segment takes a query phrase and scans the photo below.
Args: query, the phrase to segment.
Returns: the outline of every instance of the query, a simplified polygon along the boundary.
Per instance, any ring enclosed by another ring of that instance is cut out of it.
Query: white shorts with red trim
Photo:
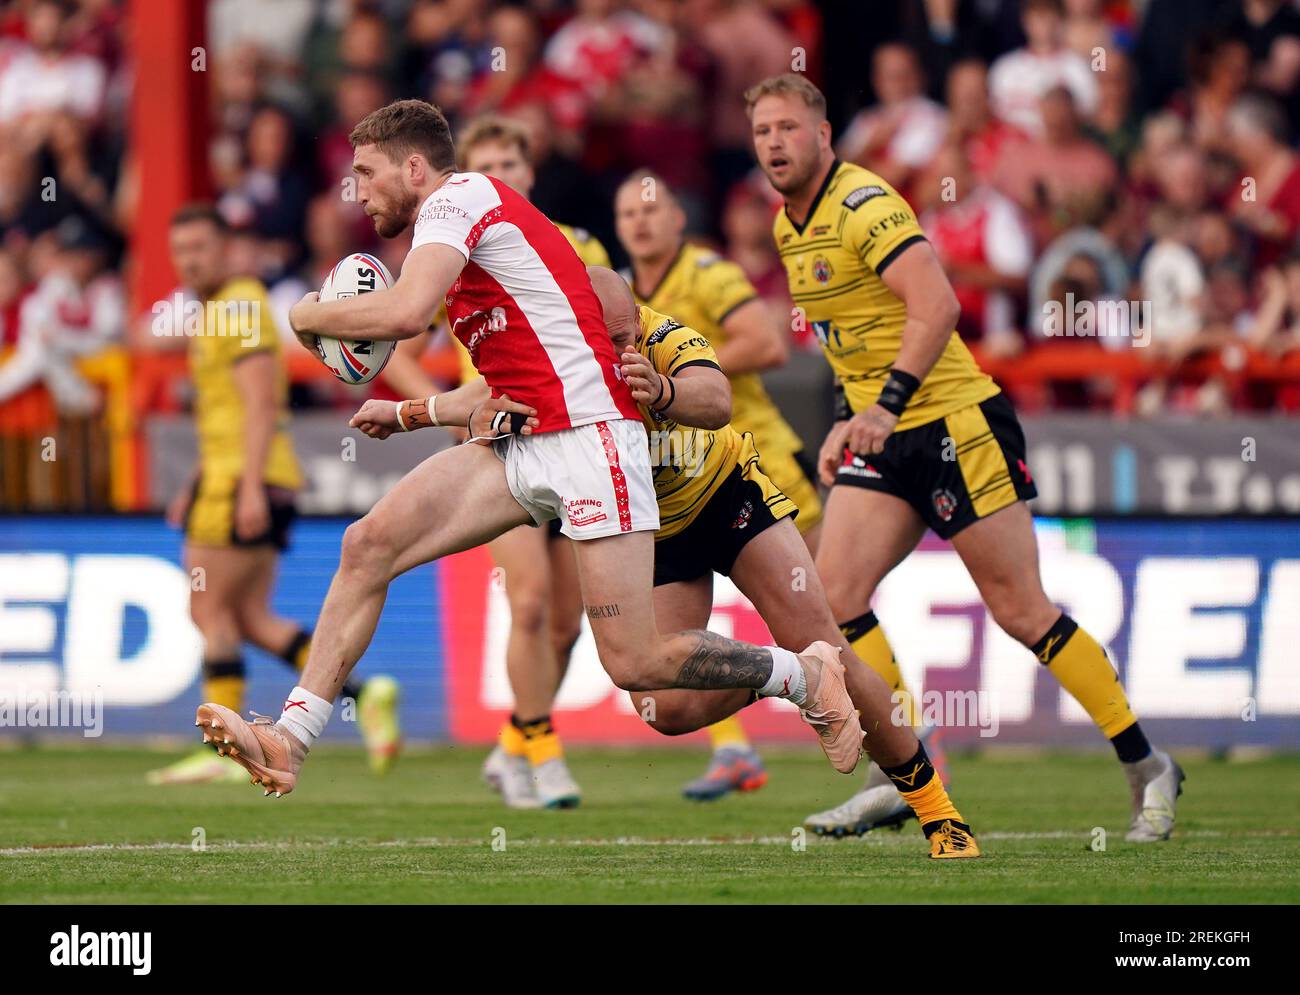
[[[626,532],[659,530],[659,518],[645,430],[641,420],[619,419],[527,436],[506,436],[493,447],[505,464],[507,482],[514,497],[539,525],[559,517],[563,535],[575,540],[593,539]]]

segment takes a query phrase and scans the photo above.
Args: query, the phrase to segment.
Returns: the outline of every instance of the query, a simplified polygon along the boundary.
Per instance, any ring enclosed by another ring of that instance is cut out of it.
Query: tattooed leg
[[[786,697],[800,705],[808,695],[805,672],[796,654],[777,647],[760,647],[732,640],[705,630],[693,630],[677,634],[679,638],[693,639],[694,645],[681,665],[674,683],[674,687],[701,690],[717,690],[731,688],[752,688],[762,695]]]
[[[808,690],[804,667],[794,653],[774,647],[758,647],[700,629],[663,633],[655,617],[653,597],[653,534],[635,532],[574,543],[587,614],[604,668],[619,687],[631,691],[679,688],[698,690],[754,689],[765,695],[782,695],[800,705]]]
[[[774,665],[773,655],[766,649],[748,644],[736,642],[706,630],[690,630],[678,635],[695,641],[695,646],[681,665],[674,687],[701,690],[713,690],[742,687],[761,688],[771,679]]]

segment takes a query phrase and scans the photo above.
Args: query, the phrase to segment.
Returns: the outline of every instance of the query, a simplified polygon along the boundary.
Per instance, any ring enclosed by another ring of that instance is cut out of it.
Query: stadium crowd
[[[777,199],[754,168],[742,92],[759,78],[793,69],[806,71],[828,94],[839,156],[876,170],[910,199],[964,305],[960,332],[986,359],[1010,360],[1053,348],[1061,330],[1050,317],[1109,302],[1151,303],[1140,335],[1099,318],[1082,361],[1137,347],[1162,370],[1124,403],[1138,413],[1300,409],[1300,383],[1209,374],[1196,359],[1214,355],[1224,370],[1300,349],[1300,154],[1300,4],[1288,0],[521,0],[232,0],[209,4],[210,166],[218,207],[237,232],[244,266],[267,282],[285,334],[287,308],[349,250],[376,250],[394,270],[407,249],[403,240],[381,244],[351,195],[349,129],[364,114],[396,97],[419,96],[439,104],[457,128],[485,111],[510,115],[529,127],[536,173],[533,199],[550,217],[591,230],[620,262],[609,205],[618,182],[635,169],[649,167],[672,184],[687,210],[693,236],[729,253],[782,315],[791,307],[770,234]],[[131,79],[123,4],[114,0],[7,0],[0,13],[0,403],[43,384],[62,412],[93,411],[96,393],[77,372],[77,360],[115,342],[138,348],[149,324],[128,312],[122,286],[135,197],[126,121]],[[1021,407],[1118,408],[1114,381],[1099,367],[1091,381],[1020,383],[1012,391]],[[793,320],[795,345],[816,348]]]

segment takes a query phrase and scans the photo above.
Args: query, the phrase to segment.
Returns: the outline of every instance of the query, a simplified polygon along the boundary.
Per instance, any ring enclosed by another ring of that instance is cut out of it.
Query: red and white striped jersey
[[[603,320],[602,311],[583,264],[563,233],[527,200],[500,181],[479,173],[456,173],[428,197],[418,211],[411,250],[433,243],[450,245],[464,254],[468,262],[447,293],[446,308],[451,331],[468,351],[475,366],[497,396],[505,394],[538,410],[539,433],[615,419],[639,419],[638,408],[620,374],[618,361]]]

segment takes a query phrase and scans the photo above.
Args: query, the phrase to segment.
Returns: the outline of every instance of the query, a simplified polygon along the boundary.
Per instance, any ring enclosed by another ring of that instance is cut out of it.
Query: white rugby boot
[[[909,819],[916,818],[914,813],[879,766],[872,761],[869,768],[865,786],[843,803],[828,810],[810,815],[804,821],[804,825],[816,834],[837,837],[864,835],[874,829],[889,827],[899,829]]]
[[[1153,749],[1150,755],[1140,761],[1122,764],[1129,783],[1132,796],[1133,814],[1126,841],[1142,843],[1166,840],[1170,837],[1175,821],[1177,799],[1181,793],[1185,774],[1179,765],[1166,753]]]
[[[565,809],[577,807],[581,799],[581,791],[562,757],[555,757],[531,768],[531,774],[535,796],[542,807],[554,809]]]
[[[504,755],[504,762],[501,767],[502,774],[499,790],[507,807],[515,809],[536,809],[541,807],[533,776],[533,770],[526,757]]]

